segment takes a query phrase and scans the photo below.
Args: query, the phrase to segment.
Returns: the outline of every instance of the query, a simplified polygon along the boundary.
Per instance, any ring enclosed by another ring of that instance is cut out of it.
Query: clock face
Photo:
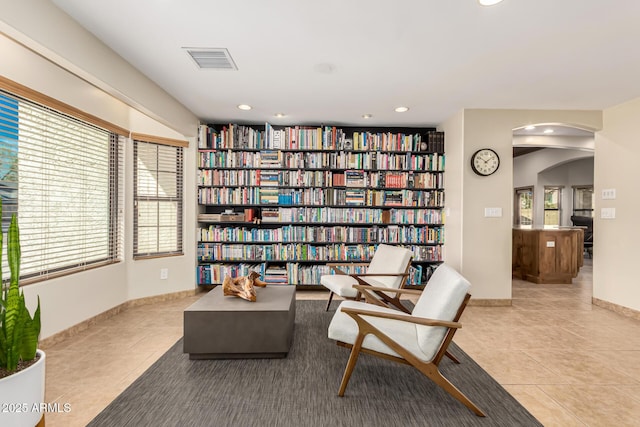
[[[500,163],[499,157],[495,151],[491,149],[485,148],[477,151],[472,155],[471,160],[471,166],[473,171],[477,174],[483,176],[487,176],[492,174],[498,170]]]

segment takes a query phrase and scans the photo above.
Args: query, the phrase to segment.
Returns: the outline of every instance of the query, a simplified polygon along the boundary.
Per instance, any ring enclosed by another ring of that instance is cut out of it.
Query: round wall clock
[[[487,148],[482,149],[478,150],[471,156],[471,167],[473,171],[477,174],[481,176],[488,176],[494,173],[498,170],[500,164],[500,160],[498,154],[494,150]]]

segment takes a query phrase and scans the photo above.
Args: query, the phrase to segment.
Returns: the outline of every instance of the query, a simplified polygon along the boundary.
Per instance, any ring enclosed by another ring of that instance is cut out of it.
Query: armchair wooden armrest
[[[429,326],[438,326],[452,328],[461,328],[462,324],[459,322],[444,321],[435,319],[431,319],[409,315],[404,315],[392,313],[381,312],[344,307],[341,308],[342,312],[350,315],[361,316],[369,316],[394,320],[397,320],[420,325]]]
[[[389,292],[406,294],[411,295],[421,295],[423,290],[414,289],[410,289],[404,288],[394,289],[383,287],[378,287],[367,285],[352,285],[352,287],[361,291],[374,291]]]
[[[398,277],[408,277],[410,273],[346,273],[352,276],[365,277],[369,276],[370,277],[380,276],[381,277],[385,276]]]
[[[405,277],[405,278],[409,277],[409,273],[342,273],[347,274],[358,282],[361,286],[365,286],[374,287],[365,281],[363,278],[368,277]],[[356,286],[355,284],[351,286]]]

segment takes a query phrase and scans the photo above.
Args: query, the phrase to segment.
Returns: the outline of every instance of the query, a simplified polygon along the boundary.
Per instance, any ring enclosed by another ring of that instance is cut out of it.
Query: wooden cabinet
[[[583,249],[584,229],[568,227],[555,229],[513,229],[512,243],[512,269],[513,277],[536,283],[572,283],[572,279],[577,276],[580,268],[583,264]]]

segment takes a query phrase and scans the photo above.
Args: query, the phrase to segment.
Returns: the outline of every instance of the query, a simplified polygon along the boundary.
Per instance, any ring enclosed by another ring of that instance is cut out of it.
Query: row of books
[[[305,243],[277,243],[261,245],[231,244],[223,243],[199,243],[197,249],[198,262],[249,261],[346,261],[357,262],[370,260],[376,248],[376,244],[340,244],[316,245]],[[406,245],[414,254],[414,261],[426,261],[433,262],[442,261],[442,246]]]
[[[198,189],[198,200],[200,204],[239,204],[274,205],[282,206],[309,205],[321,206],[327,205],[366,206],[375,207],[379,206],[396,207],[442,207],[444,202],[444,192],[435,190],[378,190],[323,188],[305,188],[301,189],[269,187],[208,187]]]
[[[300,187],[338,187],[343,186],[361,188],[402,188],[431,189],[444,187],[444,174],[440,172],[393,172],[389,171],[369,172],[362,170],[347,170],[343,172],[338,172],[315,170],[310,171],[300,170],[278,170],[242,169],[235,170],[223,169],[198,169],[197,181],[199,186],[247,186]]]
[[[421,148],[422,137],[419,133],[411,134],[384,132],[353,132],[353,150],[377,150],[412,151],[419,151]]]
[[[376,131],[353,132],[349,135],[345,130],[332,126],[291,126],[275,128],[270,123],[265,123],[264,129],[236,124],[222,125],[219,130],[202,124],[199,130],[198,144],[199,148],[227,148],[284,149],[299,150],[303,149],[326,150],[371,150],[424,151],[428,149],[442,152],[444,143],[444,132],[428,131],[423,134],[417,133],[388,132]]]
[[[265,144],[265,131],[248,126],[235,124],[230,124],[222,127],[220,131],[206,125],[199,126],[198,143],[198,148],[232,148],[245,149],[262,148]]]
[[[401,209],[361,208],[357,207],[345,208],[315,207],[278,207],[274,208],[261,208],[262,222],[303,223],[338,223],[361,224],[425,224],[432,225],[444,223],[444,215],[440,209],[417,209],[405,208]]]
[[[264,276],[265,264],[261,263],[253,264],[238,263],[236,264],[208,264],[196,266],[196,280],[199,285],[208,285],[221,284],[226,276],[233,277],[247,276],[250,272],[254,271],[259,273],[261,277]]]
[[[331,226],[302,226],[288,225],[276,228],[238,227],[225,227],[214,225],[206,227],[198,227],[198,242],[259,243],[286,243],[290,242],[341,243],[389,243],[420,244],[444,244],[444,228],[438,226],[434,227],[426,226],[396,226],[398,225],[363,227]]]
[[[432,132],[427,132],[426,137],[426,151],[440,153],[444,153],[444,148],[445,136],[444,132],[438,131],[430,131]]]
[[[332,274],[333,270],[325,264],[307,265],[295,263],[287,263],[285,267],[271,266],[267,267],[267,263],[247,264],[243,263],[233,264],[204,264],[196,267],[196,278],[199,285],[220,285],[226,276],[233,277],[246,276],[252,271],[258,272],[263,280],[272,283],[295,285],[320,285],[320,279],[322,275]],[[418,265],[411,265],[407,285],[421,285],[427,282],[437,265]],[[366,273],[367,266],[361,265],[352,265],[346,264],[340,268],[347,273]]]
[[[314,127],[296,126],[276,129],[268,123],[265,125],[266,141],[265,148],[276,148],[296,150],[305,149],[350,150],[374,150],[397,151],[418,151],[423,146],[422,142],[428,140],[428,133],[424,137],[418,133],[411,134],[388,132],[353,132],[350,137],[344,130],[333,126]]]
[[[236,151],[226,149],[222,150],[208,150],[199,152],[199,160],[198,167],[203,168],[289,168],[314,169],[354,169],[377,170],[409,170],[432,171],[444,171],[445,163],[445,155],[436,153],[416,153],[412,152],[402,153],[358,152],[337,151],[317,152],[252,151]]]

